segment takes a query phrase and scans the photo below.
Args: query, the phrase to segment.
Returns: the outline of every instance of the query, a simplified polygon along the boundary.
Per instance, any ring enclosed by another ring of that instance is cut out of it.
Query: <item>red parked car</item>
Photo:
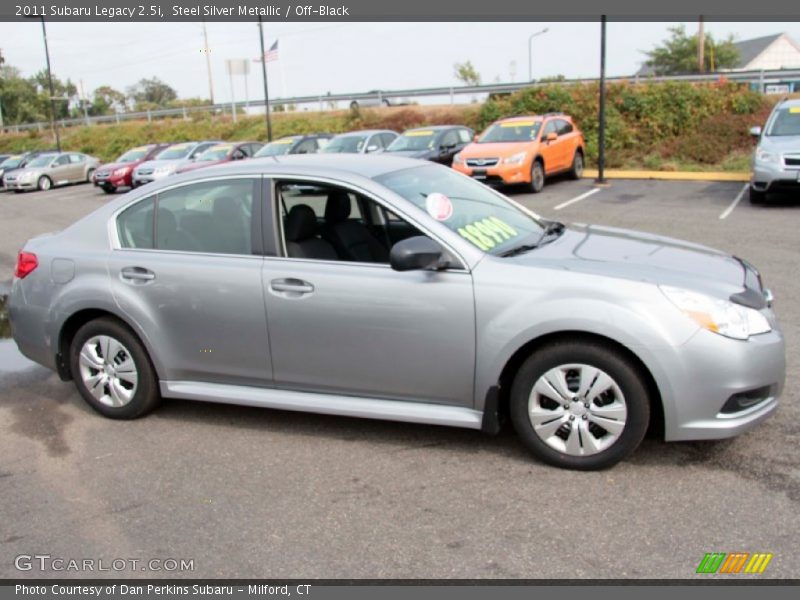
[[[258,150],[264,145],[259,142],[231,142],[218,144],[208,149],[198,156],[193,163],[188,164],[177,171],[177,173],[182,173],[202,168],[235,160],[239,160],[253,157]]]
[[[100,187],[107,193],[115,193],[119,187],[134,188],[132,177],[135,168],[144,162],[152,159],[159,153],[170,145],[166,143],[158,143],[133,148],[127,151],[112,163],[102,165],[95,170],[92,180],[94,185]]]

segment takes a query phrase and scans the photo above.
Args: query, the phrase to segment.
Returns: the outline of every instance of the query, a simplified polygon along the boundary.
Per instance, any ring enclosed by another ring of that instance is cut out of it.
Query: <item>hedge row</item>
[[[725,82],[710,84],[693,84],[685,82],[662,83],[615,83],[607,86],[607,166],[642,166],[658,168],[726,166],[741,167],[752,147],[747,131],[751,125],[763,123],[771,107],[770,100],[740,84]],[[595,163],[597,155],[597,120],[599,89],[597,84],[575,85],[551,84],[541,87],[531,88],[477,105],[441,108],[420,106],[357,111],[276,113],[273,119],[273,136],[321,131],[338,132],[366,128],[386,128],[401,131],[406,128],[435,124],[464,123],[479,131],[499,117],[562,111],[573,116],[586,136],[588,162]],[[133,146],[158,141],[183,141],[196,139],[265,140],[264,117],[240,117],[235,124],[230,118],[201,115],[188,120],[176,119],[69,128],[62,131],[63,147],[88,153],[107,161]],[[49,147],[53,145],[49,131],[0,136],[0,152]]]

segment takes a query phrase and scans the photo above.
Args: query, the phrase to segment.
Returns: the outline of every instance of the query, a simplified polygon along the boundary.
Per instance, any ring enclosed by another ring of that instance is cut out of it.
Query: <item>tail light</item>
[[[38,267],[38,259],[36,255],[30,252],[20,251],[18,257],[14,275],[18,278],[23,279]]]

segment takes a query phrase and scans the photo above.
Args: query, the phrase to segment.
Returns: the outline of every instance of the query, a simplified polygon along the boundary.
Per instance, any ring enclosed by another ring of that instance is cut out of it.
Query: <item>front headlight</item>
[[[659,286],[661,290],[674,305],[702,327],[712,332],[735,339],[746,340],[752,335],[769,332],[771,328],[766,318],[759,311],[727,301],[684,289],[667,286]]]
[[[760,145],[756,150],[756,160],[759,162],[778,162],[778,155],[774,153],[766,151]]]
[[[505,158],[503,160],[503,164],[522,164],[526,157],[526,152],[521,152]]]
[[[154,170],[153,174],[158,175],[168,175],[174,172],[176,168],[176,165],[165,166],[159,167]]]

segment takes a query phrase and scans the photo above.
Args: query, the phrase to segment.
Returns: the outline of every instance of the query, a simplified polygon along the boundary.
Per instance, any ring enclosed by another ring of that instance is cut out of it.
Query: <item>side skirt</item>
[[[295,391],[186,381],[160,381],[161,396],[168,398],[175,398],[286,410],[414,423],[450,426],[472,429],[482,429],[482,413],[469,408],[421,403]]]

